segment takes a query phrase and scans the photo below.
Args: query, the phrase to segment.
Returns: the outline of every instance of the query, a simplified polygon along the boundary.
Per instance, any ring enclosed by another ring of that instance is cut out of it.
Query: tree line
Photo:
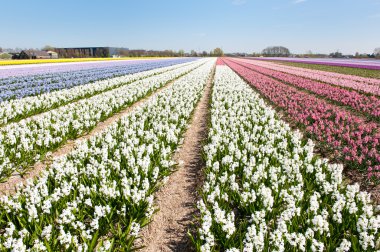
[[[315,57],[313,58],[322,57],[341,58],[345,57],[356,58],[380,58],[380,47],[374,49],[374,52],[371,54],[359,54],[358,52],[354,55],[344,55],[338,50],[329,54],[314,54],[310,51],[309,51],[304,54],[291,54],[290,50],[288,48],[281,46],[270,46],[264,49],[263,49],[261,53],[253,53],[252,56],[259,57],[261,56],[266,57],[288,57],[291,55],[298,57]]]
[[[189,51],[191,52],[186,52],[182,49],[177,51],[173,50],[155,50],[133,49],[130,50],[121,48],[116,51],[116,55],[123,57],[213,57],[224,56],[224,51],[220,48],[216,48],[207,53],[207,51],[197,52],[194,50]],[[9,48],[3,50],[0,46],[0,59],[4,59],[11,58],[11,53],[17,53],[27,49],[15,48],[16,49]],[[39,49],[33,49],[31,50],[53,51],[56,49],[52,46],[47,45]],[[65,57],[64,55],[60,55],[60,57]]]
[[[224,56],[224,51],[220,48],[215,48],[215,49],[209,52],[205,51],[199,52],[194,51],[196,50],[191,50],[190,52],[186,52],[182,49],[177,51],[173,50],[165,50],[161,51],[157,50],[145,50],[141,49],[123,50],[118,51],[117,54],[123,57],[209,57]]]
[[[357,53],[353,55],[344,55],[338,51],[333,52],[329,54],[323,54],[313,53],[309,51],[303,54],[291,54],[290,50],[283,46],[270,46],[263,49],[261,53],[254,53],[250,54],[244,53],[240,53],[226,54],[226,56],[251,56],[258,57],[262,56],[267,57],[288,57],[292,55],[298,57],[308,57],[313,58],[322,57],[343,58],[341,57],[360,58],[380,58],[380,47],[374,49],[373,54],[361,54]],[[122,57],[215,57],[224,56],[224,53],[222,49],[218,47],[208,53],[207,51],[197,52],[194,50],[189,51],[191,52],[186,52],[182,49],[177,51],[173,50],[152,50],[134,49],[130,50],[124,49],[120,49],[116,54]],[[10,53],[19,52],[26,49],[17,48],[13,49],[12,48],[2,49],[0,46],[0,59],[10,59],[11,57]],[[47,51],[51,50],[54,51],[54,47],[50,46],[44,46],[41,50]],[[32,49],[34,50],[38,50],[40,49]]]

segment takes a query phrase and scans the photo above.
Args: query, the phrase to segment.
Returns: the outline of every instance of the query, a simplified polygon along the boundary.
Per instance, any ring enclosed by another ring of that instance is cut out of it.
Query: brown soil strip
[[[369,181],[366,174],[362,173],[357,170],[351,169],[344,169],[343,174],[345,175],[343,179],[346,179],[347,184],[353,184],[357,183],[360,185],[360,189],[367,192],[371,194],[371,198],[373,201],[374,205],[380,205],[380,184],[372,183],[374,182]]]
[[[24,183],[29,179],[33,179],[36,177],[51,164],[54,159],[65,155],[72,151],[75,147],[77,142],[85,141],[102,131],[106,128],[111,124],[117,121],[122,117],[126,115],[139,106],[146,102],[153,96],[159,92],[162,91],[172,85],[177,79],[175,79],[164,86],[158,89],[151,94],[141,99],[134,103],[130,106],[123,110],[115,114],[104,121],[97,124],[95,128],[85,135],[74,140],[70,140],[65,144],[52,153],[50,157],[42,161],[37,162],[27,173],[22,176],[17,173],[13,174],[6,182],[0,184],[0,195],[9,195],[15,192],[16,186],[22,183]]]
[[[203,142],[207,137],[208,130],[209,105],[215,68],[214,68],[202,97],[196,107],[188,129],[184,135],[184,143],[174,156],[176,162],[180,163],[178,170],[171,175],[167,184],[156,193],[156,204],[159,210],[153,217],[153,221],[144,228],[141,233],[141,237],[136,243],[137,246],[144,246],[143,251],[155,252],[158,251],[192,251],[191,241],[188,236],[187,231],[191,228],[194,218],[197,213],[196,204],[198,197],[197,190],[202,182],[202,169],[205,165],[201,155],[202,151]]]

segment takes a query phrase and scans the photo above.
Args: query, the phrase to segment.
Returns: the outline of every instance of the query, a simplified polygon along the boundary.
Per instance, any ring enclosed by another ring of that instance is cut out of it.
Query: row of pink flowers
[[[380,98],[376,96],[372,95],[367,95],[361,94],[353,90],[349,90],[335,86],[313,80],[295,75],[290,74],[274,70],[243,62],[234,60],[235,63],[238,63],[248,68],[269,76],[291,84],[298,87],[308,90],[314,93],[329,99],[340,104],[348,106],[360,113],[363,113],[375,117],[375,119],[380,119]]]
[[[225,65],[224,61],[219,57],[218,58],[216,62],[216,65]]]
[[[240,65],[230,60],[224,60],[227,64],[277,107],[285,111],[289,119],[305,129],[307,135],[319,143],[319,147],[327,154],[333,154],[336,161],[344,162],[349,167],[363,171],[368,170],[368,176],[370,177],[374,174],[378,175],[380,168],[380,135],[378,131],[379,125],[375,123],[367,123],[359,117],[353,115],[337,106],[330,104],[324,100],[303,92],[297,89]]]
[[[344,74],[332,72],[317,70],[307,68],[299,67],[295,67],[286,65],[278,64],[271,62],[267,61],[267,62],[263,61],[259,61],[255,60],[255,62],[261,62],[268,66],[277,66],[283,68],[281,69],[296,70],[302,70],[302,71],[307,73],[323,75],[329,77],[349,80],[354,81],[367,83],[373,85],[380,85],[380,79],[377,79],[365,77],[354,75]],[[252,60],[249,61],[252,62]]]
[[[380,87],[380,79],[371,78],[358,76],[354,75],[350,75],[333,72],[324,71],[305,68],[295,67],[286,65],[278,64],[271,62],[260,61],[254,60],[250,60],[246,62],[248,62],[252,63],[253,62],[258,63],[262,62],[263,66],[272,66],[281,67],[281,69],[288,70],[296,70],[312,74],[316,74],[333,78],[343,79],[374,85],[379,85]]]
[[[340,74],[328,72],[294,67],[290,67],[269,62],[254,60],[240,60],[243,62],[256,65],[283,72],[303,77],[312,79],[339,86],[360,91],[371,94],[380,95],[380,80],[376,79],[359,77],[357,76]]]

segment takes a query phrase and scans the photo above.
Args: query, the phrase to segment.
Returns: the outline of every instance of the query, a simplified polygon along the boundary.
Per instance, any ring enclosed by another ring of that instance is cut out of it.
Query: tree
[[[7,53],[0,53],[0,59],[11,59],[12,57],[13,56]]]
[[[117,54],[123,57],[128,57],[129,55],[129,50],[122,48],[118,49],[117,50]]]
[[[182,57],[183,57],[185,53],[183,49],[180,49],[178,52],[179,56]]]
[[[54,51],[55,48],[49,45],[45,45],[42,49],[44,51]]]
[[[208,55],[209,54],[205,51],[202,52],[202,57],[207,57]]]
[[[374,49],[374,53],[373,54],[378,57],[380,56],[380,47]]]
[[[342,58],[343,56],[343,54],[337,50],[336,52],[330,53],[330,57],[335,58]]]
[[[0,54],[2,52],[2,48],[0,46]]]
[[[225,55],[224,54],[223,50],[220,48],[215,48],[213,51],[212,55],[218,57]]]
[[[264,56],[277,57],[288,57],[290,54],[290,52],[288,48],[281,46],[272,46],[265,48],[262,52],[262,53]]]
[[[191,50],[191,53],[190,53],[192,57],[197,57],[198,55],[195,50]]]

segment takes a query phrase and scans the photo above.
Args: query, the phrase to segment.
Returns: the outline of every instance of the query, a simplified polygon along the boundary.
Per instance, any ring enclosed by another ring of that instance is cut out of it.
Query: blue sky
[[[122,0],[55,0],[0,0],[0,47],[6,48],[10,47],[33,48],[48,45],[59,47],[102,46],[120,46],[132,48],[186,50],[207,51],[220,46],[225,52],[258,52],[269,45],[282,45],[288,47],[292,52],[303,53],[307,51],[328,53],[339,49],[342,53],[373,52],[374,47],[380,47],[380,0]]]

